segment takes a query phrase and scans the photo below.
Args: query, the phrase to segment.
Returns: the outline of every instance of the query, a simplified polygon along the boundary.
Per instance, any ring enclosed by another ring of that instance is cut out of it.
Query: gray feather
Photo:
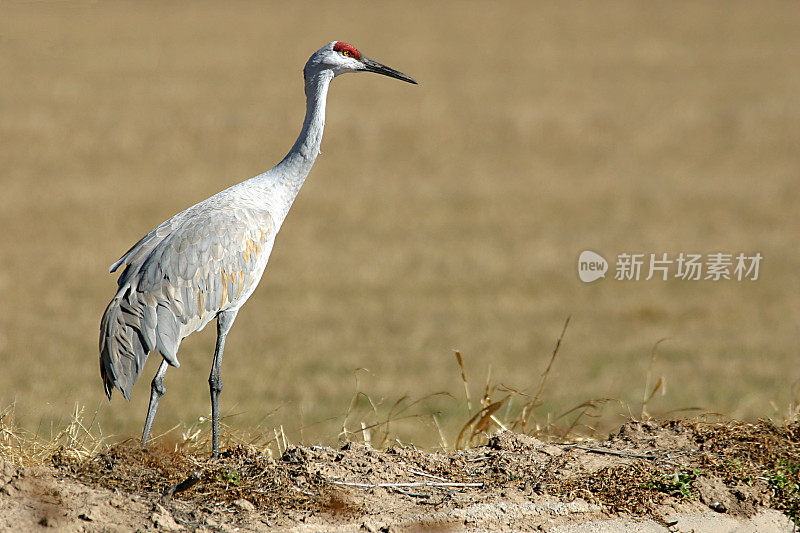
[[[173,366],[179,366],[177,359],[177,349],[180,341],[178,325],[175,314],[166,306],[161,304],[157,307],[156,312],[158,323],[156,347],[165,359]]]
[[[213,197],[164,222],[144,237],[111,267],[112,272],[124,264],[124,270],[118,279],[119,291],[107,308],[101,323],[100,350],[101,373],[108,397],[116,386],[127,400],[150,352],[157,350],[170,365],[179,366],[177,355],[182,338],[203,327],[221,311],[234,305],[242,305],[236,297],[259,281],[261,273],[256,271],[261,254],[269,255],[275,236],[273,220],[264,209],[227,209],[219,198]],[[239,286],[239,280],[244,280],[244,287]]]

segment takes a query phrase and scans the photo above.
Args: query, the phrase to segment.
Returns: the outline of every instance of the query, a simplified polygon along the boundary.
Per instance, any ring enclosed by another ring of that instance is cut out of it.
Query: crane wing
[[[132,387],[150,352],[157,349],[172,366],[178,366],[177,353],[181,340],[189,334],[202,328],[222,310],[241,305],[260,280],[275,238],[274,223],[267,211],[249,208],[218,208],[206,204],[203,209],[192,208],[161,224],[142,239],[112,266],[112,271],[124,264],[125,268],[118,280],[119,290],[107,309],[101,324],[100,352],[101,368],[108,396],[116,385],[128,399]]]

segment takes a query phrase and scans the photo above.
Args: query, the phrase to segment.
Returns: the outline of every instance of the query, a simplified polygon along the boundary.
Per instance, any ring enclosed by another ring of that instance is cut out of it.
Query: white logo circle
[[[608,262],[600,255],[595,252],[589,250],[585,250],[580,255],[578,261],[578,275],[582,282],[589,283],[604,277],[608,269]]]

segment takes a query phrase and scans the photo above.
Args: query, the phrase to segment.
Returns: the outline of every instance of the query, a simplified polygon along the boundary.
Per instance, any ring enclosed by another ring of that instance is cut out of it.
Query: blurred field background
[[[653,344],[663,338],[654,370],[666,383],[651,412],[696,406],[740,418],[783,415],[797,393],[800,329],[800,10],[795,2],[367,3],[3,3],[0,13],[0,406],[16,402],[15,418],[32,431],[66,419],[77,403],[96,410],[103,432],[126,436],[140,433],[157,357],[151,357],[129,405],[119,395],[107,406],[98,371],[97,324],[117,285],[105,269],[154,225],[223,188],[270,168],[286,153],[299,131],[304,109],[301,67],[312,52],[331,39],[352,42],[367,55],[418,78],[419,88],[373,75],[340,76],[331,87],[323,152],[280,233],[264,281],[238,317],[227,344],[222,402],[226,423],[239,428],[283,426],[292,439],[334,442],[356,387],[387,409],[405,394],[414,400],[442,390],[454,395],[429,398],[405,413],[441,411],[440,420],[450,440],[467,418],[454,348],[462,352],[476,399],[491,366],[492,381],[529,391],[535,389],[566,316],[573,316],[538,412],[556,415],[589,398],[615,397],[634,406],[640,401]],[[764,258],[758,282],[613,281],[579,282],[575,262],[583,249],[596,250],[612,261],[619,252],[760,252]],[[193,421],[209,412],[207,382],[216,331],[211,326],[183,341],[180,368],[169,373],[154,432]],[[431,446],[439,441],[429,418],[400,421],[392,429],[403,440]]]

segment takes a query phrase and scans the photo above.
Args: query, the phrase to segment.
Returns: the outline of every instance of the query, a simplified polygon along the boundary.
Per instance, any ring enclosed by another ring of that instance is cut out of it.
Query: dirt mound
[[[117,444],[85,460],[76,460],[66,451],[54,454],[51,465],[20,467],[7,460],[0,465],[0,526],[9,529],[30,529],[38,525],[70,530],[142,529],[173,530],[262,530],[275,527],[304,530],[355,530],[373,531],[433,529],[594,531],[635,527],[644,530],[762,528],[791,530],[791,520],[800,518],[800,424],[778,427],[770,424],[708,424],[681,422],[627,424],[606,440],[575,443],[546,443],[529,436],[505,432],[486,438],[485,445],[462,451],[428,452],[407,446],[378,450],[352,442],[339,449],[317,446],[291,446],[277,459],[251,446],[232,446],[217,461],[156,446],[144,450],[131,442]]]

